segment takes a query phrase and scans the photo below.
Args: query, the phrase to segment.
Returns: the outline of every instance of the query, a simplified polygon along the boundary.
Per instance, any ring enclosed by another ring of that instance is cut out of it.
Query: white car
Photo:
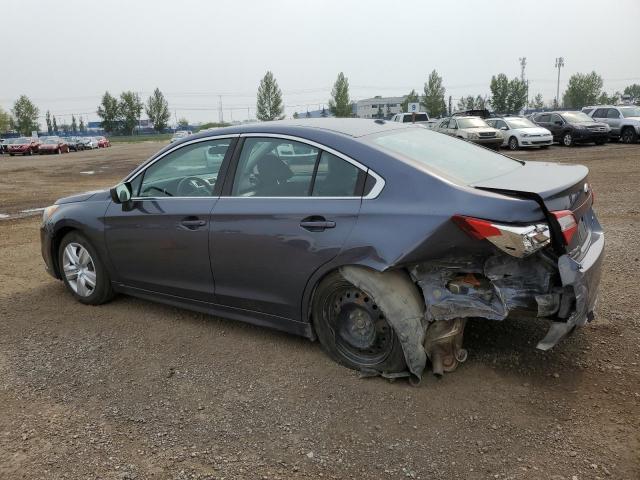
[[[170,143],[172,143],[188,136],[192,134],[192,132],[191,131],[183,130],[178,130],[180,131],[176,131],[170,140]]]
[[[434,122],[432,122],[426,112],[417,112],[414,119],[414,113],[400,113],[396,114],[391,117],[390,121],[394,122],[405,123],[413,123],[424,126],[428,128],[432,128]]]
[[[513,151],[521,148],[537,147],[544,148],[549,147],[553,142],[553,134],[548,130],[535,124],[526,118],[520,117],[508,117],[504,117],[487,119],[486,122],[491,126],[501,131],[504,139],[502,146],[506,146]]]

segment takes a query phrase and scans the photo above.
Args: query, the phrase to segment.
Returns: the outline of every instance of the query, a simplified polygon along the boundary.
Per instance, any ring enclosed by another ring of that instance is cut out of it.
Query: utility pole
[[[452,97],[450,94],[448,101],[448,112],[450,116],[452,113]]]
[[[561,68],[565,66],[563,57],[557,57],[555,61],[555,66],[558,70],[557,85],[557,90],[555,104],[556,102],[556,108],[560,107],[559,106],[559,88],[560,76]]]
[[[219,95],[219,123],[221,123],[223,122],[223,118],[222,101],[222,97],[223,96]]]
[[[525,109],[528,104],[528,81],[525,81],[525,70],[527,61],[526,57],[520,57],[519,59],[521,70],[521,82],[526,85],[526,100]]]

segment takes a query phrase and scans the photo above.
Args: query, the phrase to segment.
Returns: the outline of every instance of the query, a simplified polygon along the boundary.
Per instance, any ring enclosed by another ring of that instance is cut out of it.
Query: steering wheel
[[[207,196],[211,195],[210,186],[208,182],[198,177],[192,176],[181,179],[179,182],[176,189],[177,196],[184,196],[188,197],[199,196]]]

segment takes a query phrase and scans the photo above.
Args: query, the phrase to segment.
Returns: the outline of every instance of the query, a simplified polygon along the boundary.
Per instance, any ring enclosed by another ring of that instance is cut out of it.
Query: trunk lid
[[[555,217],[551,218],[549,212],[568,210],[572,212],[578,224],[578,230],[573,236],[567,249],[570,253],[589,240],[591,226],[591,207],[593,203],[593,193],[588,180],[588,168],[581,165],[572,165],[543,162],[528,162],[521,167],[500,176],[476,182],[472,186],[480,189],[492,191],[511,196],[534,198],[542,206],[548,221],[557,228],[552,228],[556,242],[561,243],[560,235]]]

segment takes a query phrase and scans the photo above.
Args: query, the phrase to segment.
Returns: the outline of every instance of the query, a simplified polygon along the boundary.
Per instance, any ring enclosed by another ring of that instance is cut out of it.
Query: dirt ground
[[[44,272],[38,239],[39,215],[0,220],[0,479],[187,479],[408,478],[435,479],[640,479],[640,299],[638,231],[640,227],[640,145],[613,144],[517,153],[520,158],[583,163],[589,167],[596,196],[596,210],[607,234],[607,253],[596,320],[547,353],[533,348],[546,331],[544,321],[469,322],[465,339],[470,358],[458,370],[439,380],[428,374],[418,388],[378,378],[361,380],[355,373],[331,362],[316,343],[273,331],[121,296],[105,306],[91,307],[74,302],[61,285]],[[0,214],[20,217],[22,211],[46,206],[60,196],[114,184],[136,165],[164,145],[157,143],[117,145],[105,150],[46,157],[0,157]]]

